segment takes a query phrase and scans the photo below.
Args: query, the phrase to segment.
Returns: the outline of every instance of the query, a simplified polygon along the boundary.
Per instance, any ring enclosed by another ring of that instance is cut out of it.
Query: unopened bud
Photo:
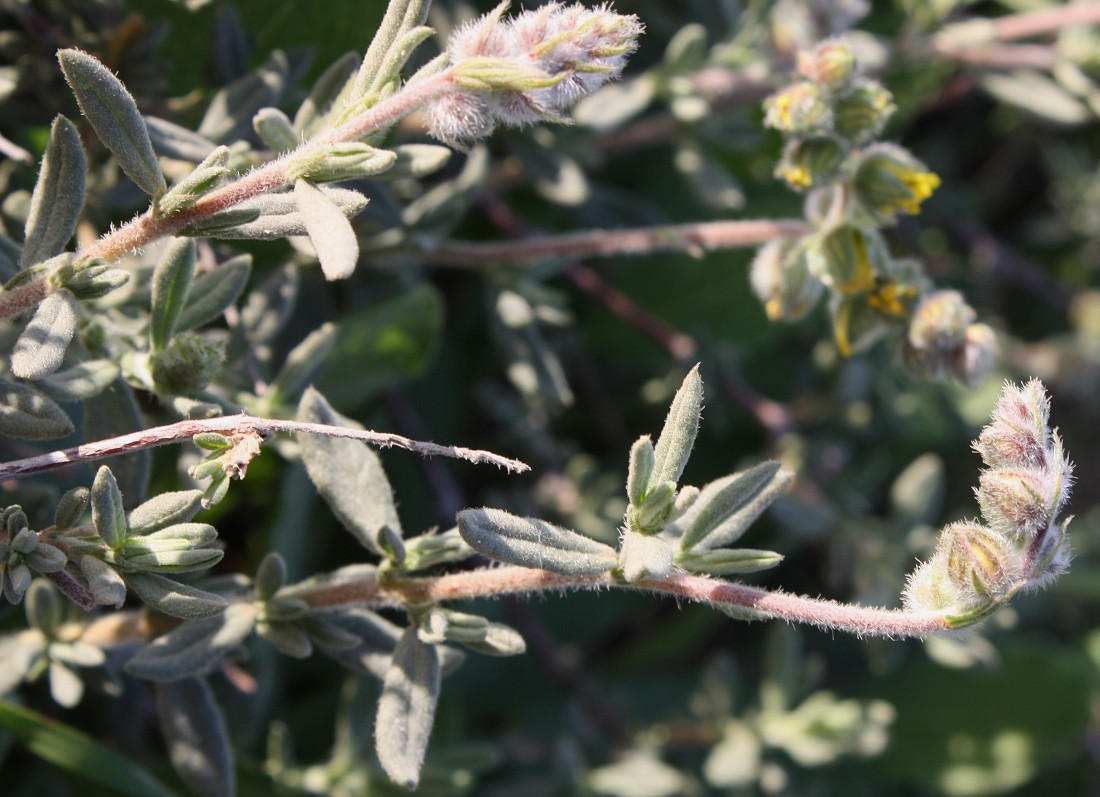
[[[999,350],[996,335],[991,327],[983,323],[975,323],[967,327],[962,353],[956,365],[955,372],[960,381],[967,386],[977,385],[988,375],[996,362]]]
[[[154,382],[158,388],[173,394],[194,392],[203,388],[218,374],[225,360],[225,345],[223,341],[210,339],[189,333],[181,333],[174,336],[165,350],[154,354],[151,364]]]
[[[803,246],[798,239],[778,238],[768,242],[759,249],[751,265],[750,280],[754,292],[764,305],[768,319],[791,321],[802,317],[816,304],[824,288],[820,279],[810,273]]]
[[[853,184],[858,197],[864,207],[882,222],[891,222],[899,214],[918,215],[921,203],[928,199],[941,183],[940,178],[902,147],[888,144],[877,144],[867,148],[856,170]]]
[[[908,332],[908,343],[913,348],[922,351],[952,352],[964,344],[967,329],[975,319],[975,312],[966,302],[961,293],[951,290],[941,290],[932,292],[923,298],[912,317]]]
[[[801,135],[829,131],[833,122],[833,114],[824,90],[816,84],[806,81],[800,81],[784,88],[767,98],[764,103],[765,115],[765,124],[784,133]]]
[[[1032,380],[1022,386],[1007,385],[992,414],[992,423],[983,429],[974,447],[989,467],[1015,466],[1020,467],[1046,467],[1050,433],[1047,426],[1049,419],[1049,400],[1039,380]]]
[[[1026,555],[1019,551],[1007,540],[989,529],[974,523],[959,522],[951,525],[943,530],[940,543],[947,551],[946,563],[948,575],[961,591],[972,589],[979,596],[997,598],[1005,596],[1018,581],[1021,575],[1021,566]]]
[[[896,109],[892,94],[876,81],[864,80],[858,82],[851,90],[836,100],[833,106],[834,129],[836,133],[856,143],[866,142],[879,134]]]
[[[993,527],[1022,539],[1031,539],[1052,520],[1063,498],[1064,485],[1053,484],[1046,471],[1038,469],[1014,468],[998,468],[984,471],[981,475],[979,488],[977,493],[983,516]]]
[[[799,53],[798,62],[798,70],[801,75],[832,91],[840,91],[847,87],[858,72],[858,64],[850,43],[842,39],[831,39],[819,43],[812,51]]]
[[[795,139],[788,143],[775,171],[775,175],[786,182],[792,189],[799,191],[818,186],[836,176],[844,158],[845,150],[833,139],[824,137],[805,139]]]
[[[873,233],[851,225],[840,225],[816,237],[807,248],[806,253],[809,270],[836,292],[848,295],[866,293],[874,289],[877,277],[889,271],[888,256],[883,242]]]

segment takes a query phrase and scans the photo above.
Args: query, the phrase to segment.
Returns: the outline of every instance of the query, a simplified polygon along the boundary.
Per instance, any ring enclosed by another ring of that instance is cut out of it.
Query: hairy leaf
[[[96,784],[121,797],[181,797],[132,760],[58,720],[9,702],[0,702],[0,726],[13,735],[33,754],[76,777]]]
[[[620,553],[620,567],[627,582],[633,582],[646,578],[662,579],[668,576],[672,568],[673,550],[669,542],[659,537],[641,533],[628,529],[623,536]]]
[[[119,366],[108,359],[87,361],[56,372],[39,380],[38,385],[42,390],[56,400],[64,402],[84,401],[91,398],[107,388],[117,379],[120,373]]]
[[[65,76],[76,97],[81,109],[100,139],[115,157],[123,170],[139,188],[152,197],[158,197],[164,193],[167,186],[153,150],[147,129],[134,100],[119,79],[106,67],[90,54],[74,49],[65,49],[58,52],[58,58]]]
[[[241,239],[274,240],[285,237],[307,235],[308,231],[304,215],[300,212],[294,193],[274,193],[243,201],[232,209],[212,216],[202,222],[181,230],[181,234],[203,235],[225,239]],[[361,212],[367,205],[367,198],[356,191],[329,186],[323,186],[317,189],[336,205],[344,216],[351,218]]]
[[[359,55],[354,52],[346,52],[323,72],[313,86],[309,95],[299,108],[293,120],[293,128],[306,137],[310,137],[323,126],[327,113],[343,87],[354,74],[359,64]]]
[[[67,414],[52,400],[28,385],[8,382],[0,379],[0,435],[26,440],[48,440],[63,437],[75,430]]]
[[[78,313],[77,301],[71,292],[62,288],[51,293],[40,303],[34,315],[19,337],[12,351],[10,363],[13,374],[25,379],[37,380],[52,374],[61,366],[67,349],[75,333]]]
[[[635,442],[630,451],[629,458],[627,484],[627,493],[630,503],[637,506],[643,501],[649,484],[655,461],[654,449],[649,435],[641,437]]]
[[[299,438],[304,463],[313,482],[336,516],[360,543],[379,556],[386,555],[379,538],[384,525],[400,533],[401,528],[391,488],[376,454],[362,442],[319,435],[301,434]],[[321,394],[312,388],[303,394],[298,411],[298,420],[307,422],[357,427],[334,411]]]
[[[128,573],[124,577],[128,586],[149,606],[165,614],[187,620],[207,618],[225,611],[229,603],[220,595],[202,590],[155,573]]]
[[[271,107],[266,107],[258,110],[252,120],[253,128],[264,144],[276,153],[282,153],[295,149],[301,142],[288,117],[279,109]]]
[[[204,797],[232,797],[236,792],[235,773],[232,750],[225,719],[207,682],[201,678],[188,678],[156,685],[158,716],[173,767],[192,790]]]
[[[197,164],[205,160],[217,146],[215,142],[184,127],[169,121],[153,116],[145,116],[144,118],[150,138],[155,150],[161,154],[171,158],[192,162]]]
[[[124,579],[113,567],[93,555],[85,555],[80,559],[81,571],[97,604],[121,607],[125,601],[127,592]]]
[[[323,272],[327,280],[346,279],[353,272],[359,257],[359,246],[355,233],[341,209],[318,188],[307,180],[300,179],[295,182],[294,196],[311,242],[315,250]]]
[[[574,532],[534,518],[517,517],[498,508],[465,509],[457,514],[458,528],[466,542],[479,552],[497,561],[573,576],[594,575],[606,572],[615,567],[617,562],[616,552],[611,547]]]
[[[767,461],[742,472],[719,479],[704,486],[698,497],[688,511],[670,525],[670,531],[683,534],[679,548],[684,551],[695,549],[714,549],[730,545],[738,539],[771,503],[785,491],[792,477],[788,471],[782,470],[779,462]]]
[[[221,316],[227,308],[235,302],[248,282],[252,265],[252,255],[244,254],[232,258],[222,263],[215,269],[199,276],[192,283],[187,302],[176,321],[176,331],[185,331],[198,327]]]
[[[268,395],[273,401],[290,400],[305,386],[316,371],[326,360],[335,343],[338,328],[332,323],[327,323],[312,332],[289,352],[274,380],[270,383]]]
[[[752,549],[721,549],[684,552],[677,555],[676,562],[687,570],[715,575],[726,575],[756,572],[773,567],[780,563],[784,557],[780,554],[771,551]]]
[[[199,510],[202,492],[198,490],[181,491],[162,493],[141,504],[130,513],[129,518],[131,533],[135,535],[146,535],[173,525],[190,521]]]
[[[228,175],[227,165],[230,153],[228,147],[220,146],[213,150],[194,170],[179,181],[160,199],[158,206],[160,213],[165,216],[169,216],[192,205],[201,197],[218,186]]]
[[[252,137],[252,117],[262,108],[276,105],[285,88],[290,68],[286,55],[277,50],[257,69],[232,82],[215,94],[198,128],[199,134],[221,144]]]
[[[89,489],[85,487],[75,487],[63,494],[57,503],[54,514],[54,526],[58,529],[67,529],[76,525],[83,516],[87,508],[90,495]]]
[[[175,327],[187,301],[195,271],[196,251],[194,241],[189,239],[176,239],[167,248],[157,264],[152,277],[152,304],[150,322],[150,342],[154,352],[162,351],[167,345],[175,331]]]
[[[440,689],[441,676],[439,654],[436,646],[420,641],[415,628],[409,627],[403,634],[394,652],[390,667],[386,674],[375,723],[376,750],[382,767],[391,779],[406,788],[413,789],[417,786],[432,727]]]
[[[85,160],[83,147],[76,127],[65,116],[58,116],[54,121],[38,178],[33,191],[25,227],[25,236],[19,264],[24,267],[46,260],[62,252],[73,235],[78,217],[84,203],[85,183]]]
[[[696,365],[688,374],[674,398],[660,436],[655,447],[655,460],[649,484],[653,486],[665,481],[678,482],[690,455],[698,431],[703,397],[703,385]]]
[[[121,494],[114,476],[108,466],[101,466],[96,474],[91,491],[92,520],[97,532],[109,548],[116,550],[122,546],[128,535],[128,528]]]
[[[140,430],[146,426],[133,391],[123,378],[118,378],[110,386],[84,401],[84,437],[89,440],[101,440]],[[151,470],[151,451],[141,450],[105,460],[105,464],[110,467],[129,506],[142,502],[148,488]]]
[[[256,609],[252,604],[242,603],[230,606],[218,615],[193,620],[156,639],[130,659],[125,666],[126,671],[135,676],[161,682],[167,682],[204,675],[214,670],[225,656],[234,651],[252,632],[256,617]]]

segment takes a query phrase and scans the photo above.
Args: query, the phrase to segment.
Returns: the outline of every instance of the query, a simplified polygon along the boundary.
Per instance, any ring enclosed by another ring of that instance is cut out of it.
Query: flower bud
[[[857,60],[850,43],[842,39],[831,39],[820,42],[811,52],[800,52],[798,58],[798,70],[801,75],[832,91],[840,91],[848,87],[858,72]]]
[[[955,374],[964,385],[975,386],[987,376],[995,364],[999,350],[996,336],[992,328],[983,323],[975,323],[967,327],[962,353],[955,365]]]
[[[930,171],[904,148],[888,144],[876,144],[868,148],[862,157],[856,170],[853,184],[858,197],[864,207],[882,222],[893,222],[899,213],[919,215],[921,203],[930,197],[941,182],[938,176]]]
[[[868,141],[879,134],[896,109],[891,93],[876,81],[862,80],[855,84],[851,90],[836,100],[833,106],[834,129],[836,133],[858,144]]]
[[[220,371],[225,359],[225,345],[223,341],[204,338],[194,334],[184,333],[174,335],[166,349],[153,355],[151,364],[153,378],[157,388],[173,394],[188,393],[203,389]]]
[[[790,238],[777,238],[767,243],[758,250],[750,268],[750,282],[755,293],[764,304],[765,312],[770,320],[792,321],[802,317],[816,304],[824,288],[822,281],[810,273],[803,246],[799,240]]]
[[[949,576],[961,592],[972,589],[977,596],[999,598],[1008,595],[1020,579],[1024,555],[1007,540],[993,531],[975,523],[959,522],[950,525],[943,530],[940,545],[947,550],[946,565]]]
[[[871,305],[872,294],[838,295],[833,296],[830,305],[834,336],[838,352],[845,358],[867,349],[891,330],[892,326],[885,317]]]
[[[786,182],[792,189],[799,191],[820,185],[836,175],[844,159],[845,151],[838,142],[826,136],[806,139],[794,139],[787,144],[782,157],[775,170],[775,175]]]
[[[819,85],[806,81],[801,81],[788,86],[767,98],[764,103],[766,125],[785,133],[800,135],[826,131],[831,128],[833,121],[833,113],[824,91]]]
[[[977,494],[984,518],[996,529],[1022,539],[1030,540],[1052,520],[1064,497],[1065,485],[1053,484],[1045,470],[1021,468],[1002,468],[985,470],[981,475]]]
[[[975,448],[989,467],[1015,466],[1024,467],[1045,467],[1047,463],[1047,450],[1050,440],[1048,425],[1049,415],[1049,400],[1039,380],[1032,380],[1022,387],[1007,386],[992,412],[992,423],[983,429],[976,444]]]
[[[834,291],[847,295],[867,293],[876,287],[876,277],[888,272],[888,257],[882,241],[875,233],[850,225],[840,225],[812,239],[805,252],[809,269]]]
[[[975,312],[966,302],[961,293],[951,290],[939,290],[926,295],[921,301],[911,319],[907,337],[908,345],[914,349],[931,352],[952,352],[964,345],[968,328],[975,319]]]

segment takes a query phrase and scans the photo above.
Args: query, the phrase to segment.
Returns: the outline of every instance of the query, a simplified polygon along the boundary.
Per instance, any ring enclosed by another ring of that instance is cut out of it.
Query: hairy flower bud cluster
[[[430,134],[448,144],[462,145],[487,137],[498,125],[521,127],[544,121],[568,122],[562,115],[568,108],[619,75],[644,28],[635,16],[617,14],[606,6],[590,9],[578,4],[568,5],[552,2],[507,20],[503,16],[508,7],[507,1],[488,14],[456,31],[446,49],[455,74],[454,89],[429,105],[427,111]]]
[[[957,629],[980,621],[1019,590],[1044,587],[1067,569],[1071,557],[1066,530],[1070,518],[1060,519],[1059,514],[1069,498],[1073,469],[1056,430],[1049,429],[1049,398],[1038,379],[1021,386],[1007,385],[993,413],[992,423],[983,430],[974,446],[988,467],[981,474],[977,495],[985,525],[972,521],[953,523],[944,529],[933,555],[910,576],[903,598],[908,609],[946,614]]]
[[[976,314],[956,290],[937,290],[924,296],[912,315],[903,349],[905,360],[913,371],[931,377],[951,376],[968,385],[976,384],[989,372],[997,355],[997,343],[992,329],[984,323],[975,323]]]

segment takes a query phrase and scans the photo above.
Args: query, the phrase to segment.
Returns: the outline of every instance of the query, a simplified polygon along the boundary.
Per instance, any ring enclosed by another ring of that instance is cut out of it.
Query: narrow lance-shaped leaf
[[[294,129],[308,137],[317,131],[323,123],[325,114],[332,105],[340,91],[354,74],[359,64],[359,55],[353,51],[343,55],[324,71],[315,83],[308,96],[295,115],[293,122]]]
[[[780,554],[771,551],[754,549],[721,549],[684,552],[677,555],[676,562],[687,570],[715,575],[726,575],[752,573],[773,567],[780,563],[784,557]]]
[[[26,440],[46,440],[55,439],[69,434],[75,429],[67,414],[52,400],[28,385],[8,382],[0,379],[0,435]]]
[[[638,438],[632,447],[629,456],[627,484],[627,492],[630,503],[636,505],[640,504],[645,496],[655,462],[655,452],[649,435]]]
[[[200,619],[215,615],[225,610],[228,604],[224,597],[179,582],[167,577],[153,573],[127,573],[124,578],[127,584],[147,605],[165,614],[183,619]]]
[[[311,479],[336,516],[361,544],[379,556],[386,556],[379,537],[385,525],[400,534],[401,527],[394,502],[392,490],[377,456],[362,442],[319,435],[299,435],[303,459]],[[353,426],[350,422],[335,412],[320,393],[313,389],[307,389],[299,403],[298,420],[331,425]]]
[[[778,462],[768,461],[757,465],[743,472],[730,475],[705,485],[690,509],[672,524],[673,530],[682,532],[681,550],[688,551],[697,548],[713,549],[730,545],[740,538],[749,527],[771,503],[785,491],[791,480],[791,474],[783,470]]]
[[[57,54],[66,79],[74,93],[82,111],[100,139],[115,157],[123,170],[140,189],[156,199],[166,191],[166,183],[156,158],[145,123],[132,97],[119,79],[105,66],[90,54],[74,49],[64,49]]]
[[[120,373],[119,366],[110,360],[102,359],[87,361],[59,371],[39,380],[38,386],[54,399],[65,402],[83,401],[91,398],[104,390],[116,380]]]
[[[570,530],[564,529],[538,519],[518,517],[502,510],[490,508],[462,510],[457,517],[459,531],[468,544],[482,554],[498,561],[570,576],[594,575],[606,572],[615,567],[617,562],[616,552],[611,547]]]
[[[189,239],[176,239],[168,247],[155,268],[152,281],[152,306],[150,322],[150,341],[153,352],[163,351],[174,333],[177,321],[186,304],[194,276],[196,253],[194,241]]]
[[[92,520],[98,534],[111,550],[116,550],[122,546],[128,535],[128,528],[123,505],[123,499],[114,476],[108,466],[101,466],[98,471],[94,480],[91,493]]]
[[[217,268],[198,276],[192,284],[187,303],[176,322],[176,331],[186,331],[200,326],[221,316],[237,299],[243,291],[251,273],[252,256],[246,254],[234,257],[220,264]]]
[[[37,380],[52,374],[61,366],[67,349],[75,333],[78,313],[77,301],[71,292],[65,289],[59,289],[47,296],[39,305],[34,315],[19,337],[12,351],[10,363],[13,374],[25,379]]]
[[[348,220],[341,209],[314,185],[306,180],[300,179],[295,183],[294,195],[308,234],[316,252],[323,272],[327,280],[346,279],[353,272],[359,256],[358,240]]]
[[[327,323],[312,332],[288,354],[283,365],[269,387],[268,395],[275,400],[292,398],[307,382],[315,371],[324,363],[336,340],[337,328],[334,323]]]
[[[698,431],[704,388],[696,365],[688,374],[674,398],[660,436],[655,447],[655,460],[649,486],[666,481],[678,482],[690,455]]]
[[[219,615],[190,621],[159,637],[129,660],[125,666],[127,672],[138,677],[161,682],[167,682],[204,675],[213,671],[224,657],[236,649],[251,633],[255,623],[256,609],[251,603],[233,604]]]
[[[227,165],[230,153],[228,147],[219,146],[210,153],[193,171],[178,182],[160,199],[159,210],[162,215],[169,216],[195,203],[199,198],[219,185],[228,173]]]
[[[26,221],[24,242],[19,265],[26,267],[50,258],[63,251],[73,234],[79,214],[83,206],[85,189],[85,157],[79,134],[72,122],[63,116],[58,116],[54,121],[37,182],[34,188]]]
[[[159,721],[173,767],[193,791],[205,797],[232,797],[236,792],[235,773],[232,750],[224,716],[207,682],[200,678],[189,678],[174,682],[158,684],[156,690]]]
[[[403,634],[393,654],[392,662],[386,674],[375,723],[376,748],[380,763],[388,776],[397,783],[409,789],[416,788],[427,747],[439,694],[441,677],[439,653],[435,645],[425,643],[420,640],[415,627],[409,627]]]

